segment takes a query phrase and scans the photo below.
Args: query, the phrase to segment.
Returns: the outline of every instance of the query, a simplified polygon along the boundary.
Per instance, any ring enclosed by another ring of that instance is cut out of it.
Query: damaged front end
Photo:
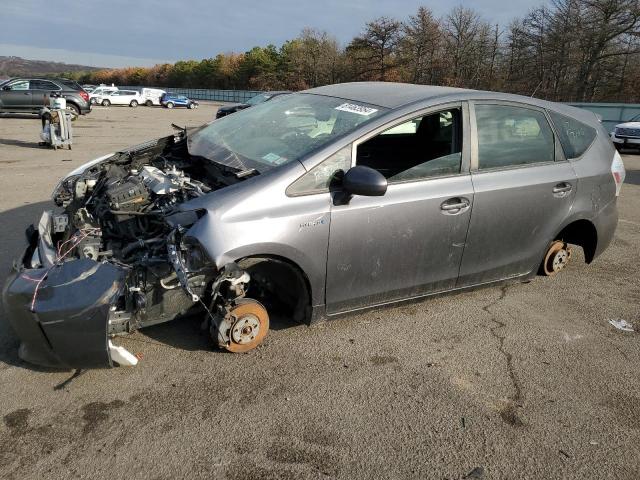
[[[113,155],[62,181],[54,192],[54,201],[61,211],[45,211],[37,227],[27,229],[28,246],[22,258],[16,262],[3,291],[3,299],[10,322],[21,340],[19,356],[26,361],[45,366],[80,368],[137,364],[137,358],[122,347],[113,344],[114,337],[193,313],[203,313],[219,345],[232,351],[243,351],[259,344],[268,328],[268,316],[259,302],[243,298],[250,276],[233,263],[218,270],[196,239],[187,232],[207,211],[181,208],[190,200],[244,180],[247,176],[188,153],[184,133]]]

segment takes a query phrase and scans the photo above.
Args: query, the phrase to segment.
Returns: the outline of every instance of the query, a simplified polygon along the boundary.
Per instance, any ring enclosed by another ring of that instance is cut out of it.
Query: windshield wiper
[[[252,168],[248,169],[235,172],[234,175],[239,179],[254,175],[259,173],[256,169]]]

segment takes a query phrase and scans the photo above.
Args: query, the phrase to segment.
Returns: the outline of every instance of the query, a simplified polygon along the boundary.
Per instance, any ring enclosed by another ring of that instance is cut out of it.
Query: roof
[[[310,89],[305,92],[342,98],[393,109],[418,101],[454,94],[473,92],[472,90],[450,87],[387,82],[353,82],[325,86]]]
[[[534,105],[544,108],[550,108],[559,112],[570,115],[596,126],[600,122],[592,112],[574,107],[568,105],[520,95],[498,92],[486,91],[449,87],[388,82],[353,82],[325,86],[309,89],[302,92],[342,98],[358,102],[366,103],[392,109],[396,109],[417,102],[442,98],[446,101],[473,100],[499,100],[510,101]]]

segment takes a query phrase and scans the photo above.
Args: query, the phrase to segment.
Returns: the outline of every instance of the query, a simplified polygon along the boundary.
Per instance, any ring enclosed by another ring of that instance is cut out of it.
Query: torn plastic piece
[[[619,330],[626,332],[634,332],[634,328],[633,328],[632,324],[629,323],[622,319],[611,319],[613,320],[609,320],[609,325],[610,324]]]
[[[138,362],[138,358],[123,347],[114,345],[110,339],[108,343],[109,348],[109,352],[112,360],[121,366],[136,366]]]

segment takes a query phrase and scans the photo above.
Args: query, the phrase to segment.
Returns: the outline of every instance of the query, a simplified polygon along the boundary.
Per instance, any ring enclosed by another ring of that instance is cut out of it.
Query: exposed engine
[[[208,306],[199,300],[209,293],[215,271],[198,245],[190,245],[183,235],[189,226],[199,219],[200,212],[179,212],[176,206],[249,177],[200,157],[189,156],[185,139],[179,136],[160,140],[133,150],[116,154],[111,159],[93,166],[79,176],[67,179],[55,192],[54,201],[64,208],[64,213],[53,216],[53,244],[57,246],[58,262],[74,258],[86,258],[100,262],[112,262],[128,270],[126,290],[112,312],[109,323],[109,334],[127,333],[141,327],[163,322],[185,313],[193,307]],[[242,286],[235,285],[233,297],[242,296]]]

